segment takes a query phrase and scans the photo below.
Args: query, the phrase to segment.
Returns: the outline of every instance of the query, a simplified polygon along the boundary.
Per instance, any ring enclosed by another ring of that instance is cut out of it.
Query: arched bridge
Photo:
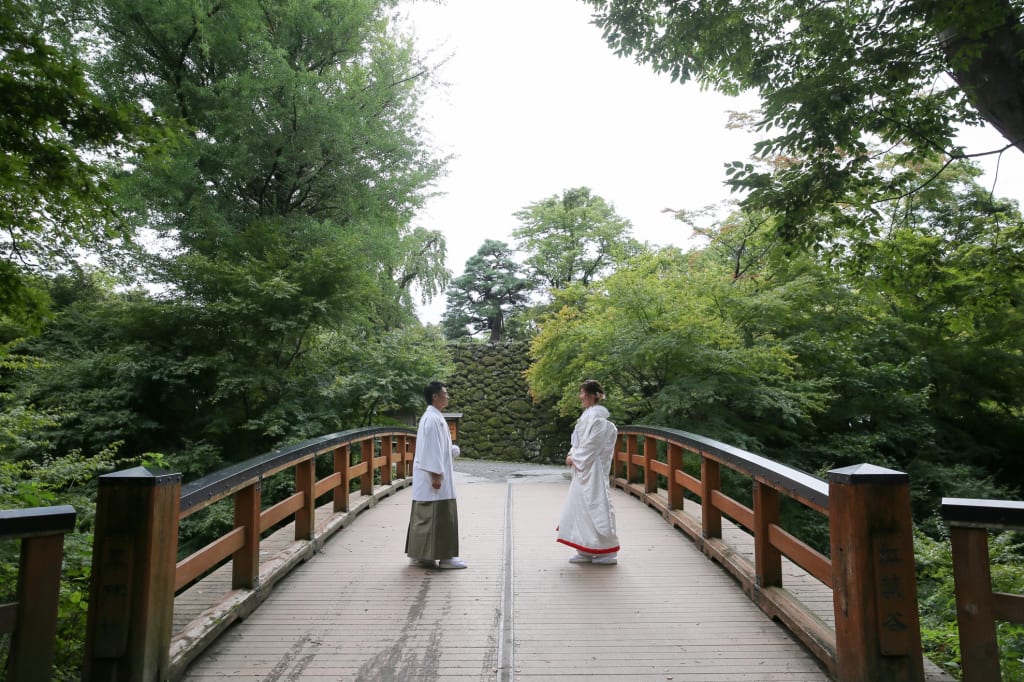
[[[334,434],[275,451],[182,486],[181,475],[138,468],[100,477],[84,671],[85,680],[515,680],[628,679],[659,680],[949,680],[921,655],[907,476],[868,465],[831,471],[827,481],[701,436],[665,428],[622,426],[612,473],[622,550],[618,566],[569,565],[567,550],[554,542],[554,528],[569,483],[559,469],[466,462],[457,467],[461,540],[470,568],[460,572],[409,567],[403,553],[415,432],[401,428],[365,428]],[[943,512],[953,536],[964,669],[969,680],[999,680],[994,620],[1024,621],[1021,596],[993,594],[987,573],[986,528],[1024,528],[1024,504],[946,499]],[[0,608],[0,630],[13,631],[7,679],[46,680],[53,648],[62,533],[70,531],[75,511],[67,507],[0,514],[0,536],[24,538],[18,602]],[[233,519],[225,533],[204,548],[179,548],[179,522],[197,514],[219,514]],[[796,505],[828,519],[829,546],[819,551],[784,527],[783,505]],[[746,503],[727,494],[726,476],[748,480],[752,494]],[[261,502],[268,491],[275,491],[273,506]]]

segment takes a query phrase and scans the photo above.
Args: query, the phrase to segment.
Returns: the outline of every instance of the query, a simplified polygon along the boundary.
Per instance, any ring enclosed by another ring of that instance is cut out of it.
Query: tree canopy
[[[119,165],[102,167],[108,195],[103,198],[129,236],[135,230],[157,245],[135,263],[141,276],[130,290],[119,290],[94,269],[45,274],[37,286],[54,300],[54,319],[10,350],[1,395],[10,411],[37,409],[37,425],[8,440],[8,455],[36,459],[77,449],[87,455],[113,448],[128,457],[149,451],[165,453],[168,463],[189,476],[268,450],[284,441],[355,426],[419,404],[418,388],[447,369],[438,331],[423,329],[414,316],[412,291],[433,295],[448,281],[443,238],[410,222],[446,162],[427,147],[418,118],[419,96],[433,77],[407,37],[397,33],[389,19],[390,3],[366,0],[207,3],[106,0],[40,0],[18,23],[27,35],[53,36],[75,66],[89,97],[131,111],[146,110],[153,124],[142,144],[123,150]],[[60,11],[62,25],[39,28],[44,9]],[[25,154],[46,167],[42,150]],[[13,179],[32,190],[32,180],[21,174]],[[60,138],[77,151],[76,139]]]
[[[607,274],[615,264],[638,252],[640,248],[630,237],[631,223],[616,213],[614,207],[584,186],[563,191],[561,196],[555,195],[530,204],[514,214],[521,224],[512,232],[519,250],[525,254],[526,275],[537,285],[551,291],[563,289],[573,284],[585,286]]]
[[[874,163],[892,149],[908,164],[940,154],[959,159],[966,153],[953,142],[959,127],[987,121],[1001,131],[1010,145],[1024,151],[1024,34],[1021,30],[1022,3],[1010,0],[879,3],[866,0],[839,3],[798,0],[766,0],[729,4],[698,1],[587,0],[595,9],[595,21],[618,54],[632,57],[679,81],[693,81],[732,94],[751,89],[761,95],[762,107],[753,124],[768,137],[755,146],[755,155],[770,162],[765,166],[737,161],[728,168],[731,187],[748,193],[743,205],[750,210],[768,210],[777,217],[776,229],[787,238],[810,244],[842,222],[850,221],[846,202],[855,201],[869,214],[880,202],[900,198],[900,181]]]
[[[884,236],[848,229],[820,251],[797,250],[777,238],[773,216],[739,211],[706,232],[709,244],[686,255],[671,248],[632,260],[585,293],[570,289],[556,298],[556,312],[544,319],[532,346],[533,362],[527,376],[536,397],[558,399],[565,414],[575,410],[574,389],[581,377],[597,377],[605,382],[610,407],[624,423],[660,424],[706,435],[812,472],[868,461],[911,473],[918,519],[931,518],[941,496],[1017,496],[1024,485],[1015,463],[1016,442],[1024,436],[1024,358],[1019,351],[1024,325],[1020,302],[1024,299],[1024,233],[1018,208],[1011,202],[993,199],[976,182],[977,168],[953,163],[922,190],[893,203],[878,217]],[[937,157],[909,172],[919,180],[935,174],[946,162]]]
[[[448,338],[455,339],[484,332],[488,333],[490,343],[496,343],[504,338],[507,322],[514,313],[525,306],[532,284],[521,275],[521,269],[514,259],[512,250],[506,242],[488,239],[465,264],[464,273],[453,280],[447,294],[447,307],[442,319],[442,325]]]
[[[4,0],[0,6],[0,146],[4,152],[0,160],[0,223],[4,232],[0,244],[0,314],[36,325],[48,306],[34,275],[66,268],[86,252],[112,256],[114,246],[131,238],[116,219],[109,201],[111,188],[106,178],[110,161],[129,151],[143,133],[141,111],[128,104],[111,102],[90,87],[85,61],[55,38],[61,20],[38,3]]]

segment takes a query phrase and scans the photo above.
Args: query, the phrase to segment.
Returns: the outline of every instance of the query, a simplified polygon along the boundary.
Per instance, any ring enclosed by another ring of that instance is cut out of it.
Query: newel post
[[[844,682],[869,682],[884,680],[920,682],[924,680],[923,659],[916,591],[916,580],[908,474],[868,464],[863,464],[829,471],[829,510],[836,640],[836,677]]]
[[[181,474],[137,468],[100,476],[97,499],[90,593],[82,679],[89,681],[161,682],[168,678],[169,654],[172,626],[181,481]]]

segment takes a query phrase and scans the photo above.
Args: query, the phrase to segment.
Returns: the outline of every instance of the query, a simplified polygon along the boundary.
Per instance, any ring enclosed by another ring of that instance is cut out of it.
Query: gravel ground
[[[504,481],[514,478],[566,478],[566,467],[560,466],[483,460],[459,457],[454,460],[454,469],[456,473],[462,474],[470,479],[492,481]]]

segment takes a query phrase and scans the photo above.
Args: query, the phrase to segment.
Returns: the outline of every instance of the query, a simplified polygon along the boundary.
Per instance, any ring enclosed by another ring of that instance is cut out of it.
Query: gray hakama
[[[445,559],[459,556],[459,545],[457,503],[455,499],[432,501],[413,501],[406,541],[405,551],[408,556],[426,560]]]

